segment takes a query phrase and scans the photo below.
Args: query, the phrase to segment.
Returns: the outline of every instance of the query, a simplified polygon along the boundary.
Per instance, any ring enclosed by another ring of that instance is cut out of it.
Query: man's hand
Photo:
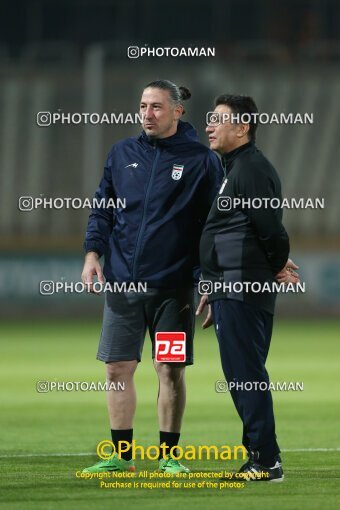
[[[291,259],[288,259],[287,263],[281,271],[275,277],[278,282],[287,284],[288,283],[295,283],[293,284],[300,282],[300,279],[299,274],[294,271],[295,269],[299,269],[299,265],[298,267]]]
[[[205,329],[211,326],[213,322],[212,319],[211,305],[208,305],[208,297],[207,295],[203,295],[197,308],[196,312],[196,316],[202,315],[201,314],[206,306],[207,304],[208,306],[208,312],[204,321],[201,328]]]
[[[104,284],[104,279],[101,266],[99,262],[99,255],[95,252],[88,252],[85,256],[85,260],[82,275],[81,274],[82,281],[86,286],[89,292],[100,296],[100,293],[94,290],[93,285],[93,277],[96,275],[100,283]]]

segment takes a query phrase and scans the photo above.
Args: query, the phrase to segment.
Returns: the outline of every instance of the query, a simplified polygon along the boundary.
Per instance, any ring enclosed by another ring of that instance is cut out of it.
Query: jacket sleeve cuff
[[[90,242],[86,241],[84,244],[84,247],[85,253],[92,252],[93,252],[97,253],[100,258],[102,256],[104,251],[98,244],[94,242]]]

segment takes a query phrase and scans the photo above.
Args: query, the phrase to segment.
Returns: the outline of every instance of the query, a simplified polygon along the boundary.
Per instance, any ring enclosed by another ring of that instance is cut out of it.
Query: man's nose
[[[146,108],[144,112],[144,117],[147,118],[147,119],[152,117],[153,115],[153,111],[151,106],[150,106]]]

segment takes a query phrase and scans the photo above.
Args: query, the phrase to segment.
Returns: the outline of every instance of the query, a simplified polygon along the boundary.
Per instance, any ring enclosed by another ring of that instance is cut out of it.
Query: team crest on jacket
[[[175,180],[179,180],[181,177],[183,172],[184,166],[185,165],[182,165],[174,164],[172,170],[172,178]]]

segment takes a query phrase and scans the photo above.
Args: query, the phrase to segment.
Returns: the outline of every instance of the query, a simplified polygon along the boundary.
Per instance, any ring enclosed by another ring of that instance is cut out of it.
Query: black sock
[[[118,453],[118,446],[119,441],[125,441],[131,444],[132,443],[133,433],[133,429],[129,429],[121,430],[123,429],[114,430],[116,429],[111,429],[111,433],[112,441],[116,449],[116,453]],[[131,460],[132,458],[132,449],[130,448],[127,452],[123,452],[119,457],[125,460]],[[125,449],[125,444],[121,446]]]
[[[163,458],[163,453],[165,450],[165,454],[168,455],[170,454],[170,449],[173,447],[177,446],[179,441],[180,435],[180,433],[160,431],[160,444],[161,446],[164,442],[166,444],[166,448],[160,450],[159,459]],[[174,449],[172,453],[173,455],[177,456],[177,449]]]

